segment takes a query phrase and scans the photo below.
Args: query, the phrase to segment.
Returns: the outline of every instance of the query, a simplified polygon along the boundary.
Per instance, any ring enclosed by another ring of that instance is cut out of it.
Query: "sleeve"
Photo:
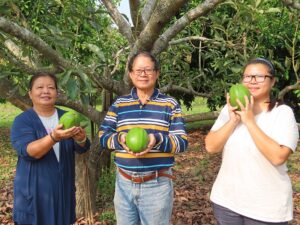
[[[223,126],[224,126],[225,123],[229,121],[230,117],[229,119],[228,108],[228,107],[226,104],[222,109],[217,119],[213,125],[211,129],[211,131],[215,131],[219,129]]]
[[[101,148],[99,149],[106,149],[121,150],[123,149],[119,142],[119,139],[122,133],[123,132],[117,132],[116,130],[117,124],[118,108],[116,102],[109,108],[109,109],[99,129],[99,135]]]
[[[288,147],[293,151],[295,151],[297,147],[299,136],[299,132],[297,123],[293,112],[291,108],[285,105],[282,105],[278,107],[279,112],[273,124],[274,128],[273,129],[272,138],[281,145]]]
[[[87,152],[90,148],[91,144],[89,139],[87,138],[85,145],[82,147],[74,141],[75,143],[75,151],[80,154]]]
[[[27,147],[29,144],[37,139],[36,133],[31,121],[25,118],[25,116],[21,114],[21,115],[16,117],[13,123],[11,130],[11,141],[13,148],[17,151],[17,155],[22,158],[26,160],[32,161],[39,160],[35,158],[30,156],[27,151]]]
[[[168,152],[177,153],[184,152],[187,148],[188,144],[187,135],[185,127],[185,124],[181,109],[178,103],[176,101],[176,104],[172,111],[171,115],[169,131],[169,134],[164,134],[160,132],[154,134],[154,135],[156,139],[156,144],[153,148],[157,149],[162,152]]]

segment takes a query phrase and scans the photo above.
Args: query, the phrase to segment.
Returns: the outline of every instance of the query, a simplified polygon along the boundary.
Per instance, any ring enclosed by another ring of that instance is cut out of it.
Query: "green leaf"
[[[295,73],[298,73],[299,67],[300,62],[299,64],[300,60],[298,60],[295,64],[295,69],[294,67]]]
[[[265,10],[265,13],[281,13],[282,9],[280,8],[267,8],[269,9]]]
[[[255,2],[255,6],[256,8],[259,7],[262,1],[263,0],[256,0]]]
[[[291,59],[288,57],[285,58],[285,63],[284,64],[287,70],[289,70],[291,65]]]
[[[235,66],[230,67],[230,70],[234,73],[236,74],[241,73],[242,69],[242,66],[237,64],[233,65]]]
[[[86,44],[87,48],[91,51],[95,53],[100,59],[103,63],[104,62],[106,61],[105,58],[105,57],[101,49],[97,46],[93,44]]]
[[[71,98],[69,99],[75,100],[78,94],[79,90],[76,82],[75,79],[69,79],[65,86],[66,88],[67,95]]]
[[[73,71],[71,70],[67,70],[64,74],[63,72],[62,80],[61,78],[60,85],[62,86],[66,84],[70,78],[70,74],[71,75]]]

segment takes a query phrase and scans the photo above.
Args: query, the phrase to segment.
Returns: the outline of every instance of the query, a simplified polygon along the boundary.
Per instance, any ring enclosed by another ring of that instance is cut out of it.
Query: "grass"
[[[17,161],[17,157],[15,151],[12,149],[9,138],[9,129],[7,128],[2,127],[1,129],[0,127],[0,183],[11,180],[11,179],[14,175],[15,167]]]
[[[294,191],[300,193],[300,175],[299,177],[300,171],[300,166],[299,162],[300,154],[300,146],[298,143],[298,147],[296,151],[292,154],[291,154],[287,163],[288,170],[291,177],[293,188]]]
[[[181,105],[182,111],[184,115],[189,115],[197,113],[209,112],[211,110],[207,107],[206,100],[206,99],[200,97],[196,97],[192,104],[190,109],[186,109],[188,108],[182,104]]]
[[[10,103],[3,103],[5,104],[0,104],[0,128],[10,128],[15,117],[21,113],[22,111],[14,106]]]

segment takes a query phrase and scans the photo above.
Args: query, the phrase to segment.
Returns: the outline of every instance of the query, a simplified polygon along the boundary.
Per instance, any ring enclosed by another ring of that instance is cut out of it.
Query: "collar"
[[[137,90],[136,87],[133,87],[131,91],[131,94],[132,98],[137,100],[139,99],[137,94]],[[160,93],[160,91],[156,88],[154,88],[154,91],[151,97],[150,96],[150,100],[152,100],[156,98],[157,98]]]

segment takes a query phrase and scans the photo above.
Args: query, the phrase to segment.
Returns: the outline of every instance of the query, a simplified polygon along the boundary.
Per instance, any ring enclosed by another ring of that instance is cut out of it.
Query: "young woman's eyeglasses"
[[[138,76],[142,75],[143,71],[145,75],[152,75],[154,73],[155,69],[136,69],[138,70],[133,70],[134,74]]]
[[[269,75],[244,75],[242,79],[242,80],[244,83],[248,83],[252,81],[253,78],[255,82],[258,83],[263,83],[267,77],[271,79],[273,77]]]

